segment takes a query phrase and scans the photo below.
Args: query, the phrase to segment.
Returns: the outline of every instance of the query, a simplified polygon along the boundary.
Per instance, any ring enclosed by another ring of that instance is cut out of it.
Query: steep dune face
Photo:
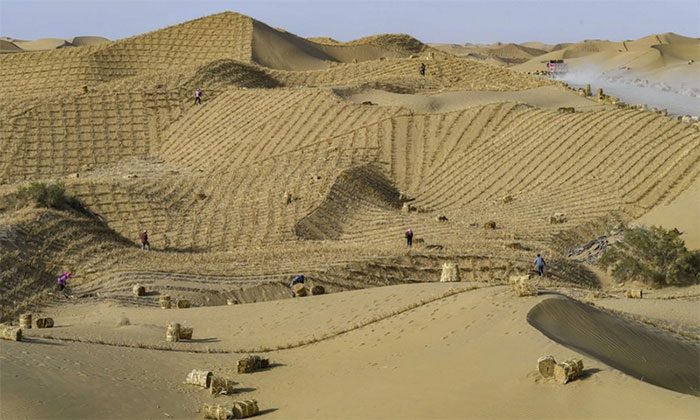
[[[15,315],[26,309],[26,305],[37,302],[46,296],[45,294],[54,290],[56,273],[66,270],[74,271],[79,265],[83,276],[89,269],[104,271],[115,261],[112,252],[122,250],[129,243],[114,233],[102,222],[96,218],[79,214],[71,210],[62,211],[31,209],[24,209],[9,218],[0,218],[0,273],[0,305],[3,318]]]
[[[261,22],[253,21],[253,43],[252,60],[257,63],[270,68],[280,70],[301,71],[326,69],[334,63],[345,63],[360,62],[385,58],[400,58],[419,53],[428,48],[416,39],[406,35],[381,35],[359,39],[348,43],[330,42],[316,43],[309,39],[302,38],[290,33],[272,28]]]
[[[571,299],[560,297],[544,300],[531,309],[527,316],[528,322],[548,337],[567,346],[592,356],[634,377],[661,387],[700,397],[700,347],[699,343],[682,340],[663,331],[615,316],[596,308]]]
[[[253,21],[253,41],[252,59],[256,62],[267,67],[285,70],[312,70],[326,68],[328,61],[336,61],[333,57],[326,54],[312,42],[292,34],[279,31],[268,26],[261,22]]]
[[[300,220],[294,227],[295,234],[302,239],[322,240],[327,239],[339,239],[345,231],[353,230],[354,225],[363,223],[362,216],[380,217],[371,213],[397,211],[402,207],[399,198],[399,192],[378,167],[366,165],[349,169],[338,176],[323,201],[311,213]]]

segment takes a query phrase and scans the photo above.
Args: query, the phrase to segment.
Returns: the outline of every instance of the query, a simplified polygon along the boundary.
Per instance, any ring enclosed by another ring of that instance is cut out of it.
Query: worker
[[[200,88],[196,88],[194,96],[195,96],[195,104],[201,104],[201,100],[202,92]]]
[[[141,249],[150,251],[150,244],[148,239],[148,235],[146,230],[144,230],[140,232],[139,237],[141,244]]]
[[[296,284],[304,284],[305,278],[305,276],[303,275],[299,275],[295,276],[290,284],[290,288],[294,286]]]
[[[535,261],[535,267],[540,277],[544,275],[545,262],[541,255],[537,253],[537,257]]]
[[[295,276],[290,284],[291,292],[292,297],[296,297],[295,291],[294,290],[294,286],[297,284],[304,284],[305,279],[305,275],[298,275],[296,276]]]
[[[410,248],[412,247],[412,243],[414,234],[411,228],[409,228],[405,233],[405,237],[407,242],[407,246]]]
[[[66,287],[67,281],[72,277],[72,273],[69,271],[64,271],[57,279],[58,290],[62,292],[63,292]]]
[[[426,72],[426,65],[423,63],[421,63],[419,68],[419,72],[421,76],[425,76]]]

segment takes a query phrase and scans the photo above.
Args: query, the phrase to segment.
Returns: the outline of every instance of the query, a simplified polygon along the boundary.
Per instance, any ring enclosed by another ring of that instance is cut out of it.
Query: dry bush
[[[38,207],[53,208],[63,208],[67,202],[68,198],[65,193],[65,186],[61,183],[46,184],[41,182],[33,182],[30,184],[19,188],[15,194],[16,199],[18,204],[23,205],[33,205]]]

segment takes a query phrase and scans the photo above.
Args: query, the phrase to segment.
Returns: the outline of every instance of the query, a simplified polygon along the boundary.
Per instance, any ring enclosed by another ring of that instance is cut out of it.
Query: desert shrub
[[[623,239],[609,247],[600,259],[600,264],[606,268],[611,267],[613,276],[621,281],[638,280],[655,286],[674,285],[684,285],[696,283],[700,283],[700,251],[689,251],[686,247],[677,230],[665,230],[659,227],[645,228],[640,227],[625,230]]]
[[[65,193],[65,188],[63,184],[59,183],[46,184],[41,182],[34,182],[26,186],[20,187],[16,193],[16,197],[19,202],[25,204],[33,204],[37,206],[49,208],[60,208],[69,201]]]

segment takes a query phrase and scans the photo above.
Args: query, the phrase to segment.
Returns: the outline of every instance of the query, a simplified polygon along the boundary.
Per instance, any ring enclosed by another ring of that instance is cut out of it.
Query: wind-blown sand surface
[[[662,226],[668,229],[678,228],[683,234],[682,236],[689,249],[700,249],[700,178],[689,188],[670,203],[656,207],[639,219],[640,224],[649,225]]]
[[[397,300],[406,303],[456,290],[461,292],[316,343],[267,354],[276,365],[264,372],[246,375],[234,374],[236,354],[198,354],[117,347],[35,339],[28,344],[3,342],[3,368],[0,373],[3,384],[15,377],[23,379],[11,391],[13,397],[3,410],[11,418],[26,406],[36,415],[62,418],[91,416],[96,418],[159,417],[166,413],[177,418],[199,416],[195,413],[201,402],[225,402],[229,397],[210,397],[205,391],[182,384],[186,373],[193,368],[209,368],[240,381],[241,398],[255,397],[270,418],[368,418],[462,418],[466,417],[515,418],[561,418],[564,413],[584,411],[589,418],[692,418],[700,414],[696,397],[675,393],[632,378],[593,359],[584,357],[585,377],[562,387],[539,379],[535,369],[536,358],[549,353],[561,359],[576,354],[551,341],[527,324],[526,315],[532,306],[549,297],[517,298],[505,287],[489,287],[470,290],[469,285],[426,284],[396,286],[302,299],[213,308],[176,310],[111,308],[115,324],[125,313],[134,323],[154,319],[153,338],[163,336],[160,319],[189,320],[195,327],[195,337],[209,337],[198,329],[207,322],[221,323],[214,338],[226,343],[230,336],[245,340],[238,328],[257,326],[255,338],[272,343],[286,343],[334,330],[339,325],[372,317]],[[91,327],[92,318],[78,307],[74,318],[69,318],[71,308],[56,308],[55,319],[71,319],[49,333],[80,336],[80,326]],[[23,393],[33,390],[44,403],[28,407],[19,402]],[[107,336],[117,336],[99,323],[109,315],[104,308],[93,327]],[[110,393],[94,386],[95,382],[105,384]],[[218,342],[195,344],[200,347],[215,346]],[[37,366],[41,369],[27,371],[25,366]]]
[[[466,91],[446,92],[428,95],[403,94],[387,92],[382,90],[369,89],[354,93],[339,92],[341,96],[358,103],[368,101],[380,105],[402,107],[422,112],[448,112],[480,105],[505,102],[518,102],[544,108],[556,109],[560,107],[573,107],[580,110],[593,110],[605,108],[604,106],[572,92],[563,90],[558,87],[549,86],[513,92]]]

